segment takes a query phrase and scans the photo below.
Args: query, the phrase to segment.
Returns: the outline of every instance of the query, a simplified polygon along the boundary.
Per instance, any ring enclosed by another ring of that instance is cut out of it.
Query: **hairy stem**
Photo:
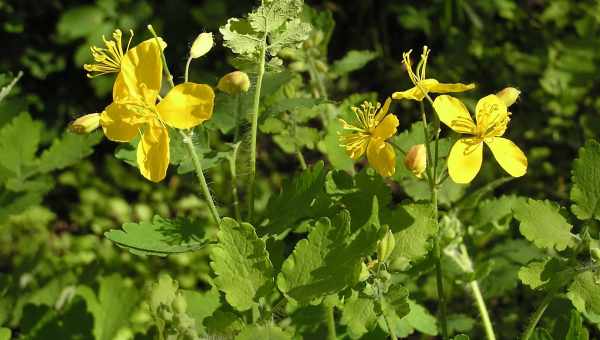
[[[266,38],[266,32],[261,43],[259,59],[258,71],[255,90],[253,104],[253,108],[251,121],[250,150],[250,172],[248,182],[247,207],[248,211],[248,221],[252,221],[254,213],[255,180],[256,176],[257,132],[258,128],[258,119],[260,104],[260,98],[263,78],[265,70]]]
[[[238,196],[237,181],[237,170],[236,166],[237,162],[237,153],[239,149],[239,143],[235,143],[233,149],[233,154],[229,161],[231,177],[231,184],[232,196],[234,211],[235,216],[237,220],[241,222],[241,216],[239,200]]]
[[[202,165],[200,159],[194,146],[192,140],[191,135],[185,133],[180,131],[185,145],[192,160],[195,170],[196,174],[201,186],[201,190],[204,195],[205,199],[208,203],[210,212],[214,221],[218,226],[220,223],[220,216],[216,207],[209,188],[204,175]]]

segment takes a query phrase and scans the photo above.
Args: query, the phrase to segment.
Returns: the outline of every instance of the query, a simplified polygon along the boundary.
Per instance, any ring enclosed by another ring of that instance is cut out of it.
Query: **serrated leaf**
[[[292,335],[285,333],[280,327],[270,324],[265,325],[251,325],[243,329],[235,338],[235,340],[254,340],[258,339],[271,340],[292,340]]]
[[[334,62],[332,66],[332,72],[338,75],[344,75],[356,70],[363,68],[367,64],[378,56],[376,52],[364,50],[351,50],[341,59]]]
[[[384,315],[389,319],[399,318],[400,319],[408,315],[411,309],[410,305],[410,301],[408,299],[408,290],[400,284],[392,284],[388,289],[383,296],[381,308]]]
[[[62,169],[72,165],[93,153],[93,147],[100,142],[102,138],[102,134],[98,133],[94,133],[85,135],[79,135],[71,133],[65,133],[61,139],[55,139],[50,147],[41,154],[39,172],[46,173],[55,170]]]
[[[140,295],[139,290],[134,287],[131,281],[126,280],[118,274],[115,274],[99,279],[99,290],[97,296],[88,286],[82,286],[78,287],[78,294],[82,296],[86,301],[88,309],[94,317],[94,322],[93,333],[96,340],[110,340],[114,339],[119,330],[128,324],[131,314],[140,300]]]
[[[369,297],[361,297],[359,293],[353,290],[352,296],[345,301],[342,311],[341,324],[342,324],[347,326],[350,337],[354,339],[358,339],[368,332],[375,324],[377,320],[377,316],[375,312],[375,307],[374,300]]]
[[[429,204],[410,204],[397,206],[392,212],[390,216],[383,218],[384,223],[388,224],[394,235],[396,242],[394,250],[391,256],[392,264],[401,267],[406,264],[411,263],[425,256],[431,248],[429,239],[437,233],[437,227],[433,218],[433,212]]]
[[[572,246],[575,244],[573,236],[570,232],[572,227],[561,214],[559,206],[549,201],[542,201],[530,199],[527,201],[515,206],[514,209],[515,218],[520,221],[520,225],[519,229],[522,235],[535,244],[539,248],[555,249],[560,251]]]
[[[284,261],[281,272],[277,278],[277,284],[280,290],[289,297],[302,303],[306,303],[338,292],[357,283],[360,274],[362,258],[374,252],[378,240],[382,237],[381,233],[386,231],[379,226],[377,200],[373,200],[371,212],[371,218],[360,228],[355,232],[351,234],[350,223],[350,213],[343,209],[332,221],[328,218],[322,218],[317,221],[313,230],[309,233],[308,238],[298,242],[292,254]]]
[[[323,162],[318,162],[284,184],[280,193],[272,196],[269,200],[264,218],[268,220],[267,229],[259,231],[262,233],[266,232],[273,233],[283,233],[288,229],[294,227],[296,222],[308,216],[311,216],[311,208],[315,202],[315,198],[324,192],[324,183],[326,175]]]
[[[600,220],[600,144],[594,140],[590,140],[579,151],[579,156],[573,163],[572,177],[573,185],[571,192],[571,199],[574,203],[571,208],[573,212],[579,219],[583,220],[595,218]]]
[[[596,277],[594,277],[594,272],[587,271],[577,275],[571,284],[568,289],[567,295],[577,310],[583,313],[588,312],[596,314],[600,314],[600,283]]]
[[[22,178],[27,176],[36,163],[35,156],[40,139],[41,130],[43,126],[41,122],[35,121],[26,113],[22,113],[16,117],[9,123],[4,125],[0,130],[0,174],[3,168],[9,171],[11,175],[17,178]]]
[[[204,230],[202,226],[196,222],[183,219],[170,220],[156,215],[151,222],[129,223],[123,224],[122,229],[113,229],[104,233],[104,236],[119,246],[127,249],[131,252],[138,255],[147,255],[166,256],[170,254],[183,253],[197,250],[206,246],[208,242],[204,237]]]
[[[409,299],[408,300],[408,306],[409,310],[407,315],[402,318],[394,316],[390,317],[390,322],[394,328],[397,336],[402,338],[407,337],[415,332],[415,330],[425,334],[434,336],[438,334],[436,318],[432,315],[429,312],[425,307]]]
[[[195,319],[195,326],[199,333],[206,335],[207,333],[203,323],[204,320],[210,316],[221,306],[220,295],[217,289],[214,288],[205,292],[201,292],[189,290],[180,290],[187,303],[187,308],[186,313]]]
[[[281,30],[273,34],[269,47],[270,52],[276,54],[281,48],[288,47],[294,47],[308,38],[312,28],[310,24],[300,21],[300,19],[294,19],[289,21],[284,24]]]
[[[527,285],[534,289],[538,288],[549,281],[546,279],[542,279],[542,273],[547,263],[550,259],[549,258],[542,261],[534,261],[523,267],[518,271],[518,276],[522,283]]]
[[[270,293],[273,286],[273,269],[264,241],[258,238],[253,226],[247,223],[239,223],[230,218],[223,218],[217,236],[219,241],[211,250],[210,256],[211,260],[210,266],[217,276],[214,281],[218,288],[225,293],[225,298],[229,304],[240,311],[244,311],[249,309],[258,302],[259,298],[263,297]]]
[[[229,48],[235,53],[247,57],[255,57],[259,47],[262,42],[256,35],[256,32],[253,30],[248,21],[236,18],[230,18],[225,26],[221,26],[219,30],[223,36],[224,46]]]
[[[151,288],[149,292],[149,296],[147,298],[150,310],[155,316],[158,316],[159,310],[161,306],[171,306],[172,303],[176,296],[176,294],[179,288],[178,282],[174,280],[167,274],[161,274],[156,282],[152,283]]]
[[[255,11],[249,14],[248,19],[250,24],[255,31],[260,32],[269,33],[280,28],[288,19],[295,18],[302,12],[302,0],[263,0],[261,6]]]

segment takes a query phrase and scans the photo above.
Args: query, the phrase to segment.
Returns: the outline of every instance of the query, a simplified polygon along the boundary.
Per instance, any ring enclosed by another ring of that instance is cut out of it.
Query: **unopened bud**
[[[305,63],[301,61],[297,61],[289,64],[290,71],[291,70],[295,72],[302,72],[307,70],[307,67]]]
[[[190,57],[195,59],[200,57],[204,55],[210,51],[213,46],[214,42],[213,41],[213,37],[212,33],[200,33],[197,37],[193,43],[190,52]]]
[[[68,129],[72,132],[78,134],[87,134],[92,132],[98,128],[100,124],[100,114],[96,113],[90,113],[92,114],[87,114],[78,118],[69,125]]]
[[[315,63],[315,66],[318,71],[323,72],[327,72],[328,70],[328,66],[323,61],[319,60],[318,59]]]
[[[404,163],[407,169],[411,171],[417,178],[421,178],[423,173],[426,169],[427,164],[427,160],[426,149],[424,144],[418,144],[411,147],[406,154],[405,157]]]
[[[378,261],[381,263],[386,261],[392,253],[395,247],[395,239],[393,234],[389,229],[385,236],[378,242],[377,249]]]
[[[519,96],[521,92],[521,91],[513,87],[507,87],[495,94],[506,104],[507,108],[508,107],[515,103]]]
[[[248,91],[250,86],[250,81],[248,76],[246,73],[239,71],[235,71],[227,74],[220,79],[218,83],[217,88],[222,91],[231,95],[239,94],[239,93]]]

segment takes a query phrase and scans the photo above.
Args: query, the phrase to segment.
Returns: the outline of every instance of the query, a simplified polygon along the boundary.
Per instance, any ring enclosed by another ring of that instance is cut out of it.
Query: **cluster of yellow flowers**
[[[520,92],[512,87],[480,99],[476,105],[474,122],[464,104],[457,98],[447,95],[439,95],[432,101],[433,107],[441,122],[457,133],[470,135],[458,140],[453,146],[448,157],[448,175],[457,183],[470,183],[481,169],[484,142],[491,149],[492,153],[502,168],[513,177],[523,176],[527,169],[527,159],[523,152],[511,141],[502,137],[507,127],[511,114],[508,109],[518,98]],[[403,60],[410,78],[415,86],[408,90],[394,93],[388,98],[383,106],[366,102],[359,107],[353,108],[358,120],[358,124],[350,124],[341,118],[342,127],[346,131],[340,135],[340,142],[352,159],[359,159],[366,151],[368,162],[382,176],[389,177],[395,173],[396,157],[393,146],[386,141],[395,135],[399,123],[397,118],[388,111],[392,99],[407,99],[421,101],[425,98],[431,99],[428,93],[440,93],[463,92],[473,89],[476,85],[459,83],[451,84],[441,83],[435,79],[426,79],[426,67],[430,50],[425,46],[420,61],[414,73],[411,63],[410,56],[411,51],[404,53]],[[404,162],[419,178],[425,170],[426,159],[425,155],[426,149],[423,145],[418,145],[410,149]]]
[[[153,182],[158,182],[165,178],[169,162],[169,127],[180,129],[190,129],[211,118],[213,111],[215,93],[209,85],[186,82],[171,88],[163,99],[160,95],[163,72],[163,59],[162,52],[167,44],[160,38],[151,38],[130,49],[129,42],[123,51],[121,30],[116,30],[113,34],[113,40],[104,40],[106,48],[91,47],[92,55],[96,63],[83,65],[89,77],[112,73],[117,73],[112,92],[113,102],[100,113],[83,116],[79,124],[73,124],[73,129],[87,132],[99,123],[108,139],[118,142],[129,142],[140,134],[140,141],[137,148],[137,163],[142,175]],[[195,55],[200,56],[208,52],[212,46],[212,37],[202,36],[201,43]]]

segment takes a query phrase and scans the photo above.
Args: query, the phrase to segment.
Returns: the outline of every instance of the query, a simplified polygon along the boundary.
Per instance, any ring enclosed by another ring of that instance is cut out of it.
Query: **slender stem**
[[[547,294],[542,301],[530,319],[526,329],[521,337],[521,340],[528,340],[533,333],[539,321],[550,303],[554,298],[557,292],[560,287],[559,285],[555,285]]]
[[[231,177],[231,186],[233,202],[234,212],[235,216],[238,221],[242,221],[241,216],[239,201],[238,197],[237,182],[237,171],[236,167],[237,161],[237,153],[239,149],[240,143],[234,144],[232,157],[229,160]]]
[[[148,29],[153,35],[159,47],[163,63],[163,69],[164,71],[167,75],[167,81],[168,81],[171,88],[175,87],[172,74],[170,72],[162,47],[161,47],[159,39],[152,25],[148,25],[147,27]]]
[[[240,117],[242,114],[242,101],[240,93],[236,94],[236,103],[235,124],[234,137],[233,142],[236,143],[239,141],[240,127]]]
[[[258,119],[260,104],[260,98],[263,78],[265,70],[266,37],[266,32],[263,37],[260,49],[258,72],[254,96],[253,108],[251,124],[250,167],[250,173],[248,183],[247,207],[248,211],[248,221],[252,221],[254,213],[255,180],[256,174],[256,156],[257,152],[256,148],[257,141]]]
[[[325,314],[327,325],[327,340],[336,340],[337,338],[335,325],[334,312],[334,307],[332,306],[325,306]]]
[[[313,91],[315,98],[322,98],[328,101],[328,95],[327,90],[323,81],[323,80],[319,74],[313,59],[310,57],[308,58],[309,64],[309,74],[313,83],[316,84],[316,91]],[[327,127],[328,123],[327,116],[321,111],[319,111],[320,116],[323,126]]]
[[[407,152],[404,150],[398,145],[390,139],[390,140],[385,141],[390,144],[398,151],[404,156],[405,156]]]
[[[389,333],[390,336],[392,340],[396,340],[398,339],[392,326],[392,325],[389,320],[389,319],[384,312],[383,314],[384,320],[387,326]]]
[[[307,168],[307,164],[301,151],[297,148],[296,153],[296,155],[300,164],[302,170],[306,170]]]
[[[184,144],[185,144],[189,154],[192,159],[193,164],[195,168],[197,177],[201,185],[201,189],[209,205],[209,209],[213,218],[214,222],[218,225],[220,224],[220,216],[214,202],[204,175],[202,165],[193,143],[192,139],[190,135],[180,131],[181,135],[182,135]]]
[[[433,182],[433,175],[431,171],[433,163],[432,160],[429,135],[427,119],[423,103],[420,101],[420,106],[421,116],[423,124],[424,136],[425,141],[424,143],[426,150],[427,160],[426,173],[430,186],[431,191],[435,185],[435,182]],[[437,206],[436,209],[437,211]]]
[[[189,78],[189,70],[191,62],[194,59],[190,56],[189,56],[186,63],[184,77],[185,82],[188,82]]]

